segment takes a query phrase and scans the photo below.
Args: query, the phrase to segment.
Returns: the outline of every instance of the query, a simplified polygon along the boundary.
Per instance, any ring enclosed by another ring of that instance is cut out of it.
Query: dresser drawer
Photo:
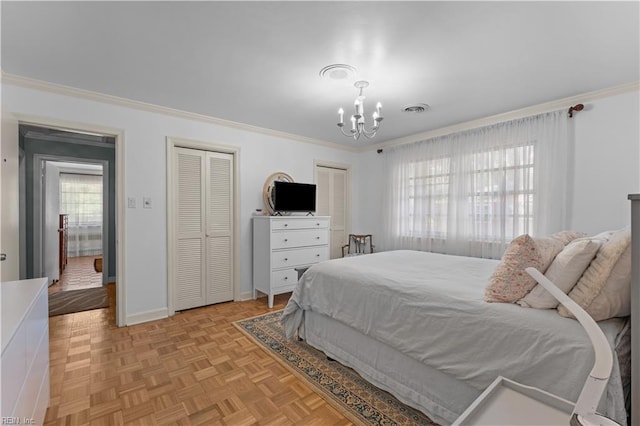
[[[329,227],[329,218],[317,218],[319,219],[311,218],[300,218],[296,219],[294,218],[286,219],[272,219],[271,226],[272,230],[303,229],[314,228],[320,229],[324,229]]]
[[[286,270],[274,271],[271,274],[271,289],[275,292],[287,291],[287,288],[293,290],[297,283],[297,271],[294,269],[284,269]]]
[[[273,270],[289,267],[294,267],[300,265],[314,264],[329,258],[329,251],[328,246],[317,246],[319,247],[314,247],[291,250],[276,251],[272,252],[272,260],[271,265]]]
[[[320,245],[326,245],[329,243],[328,238],[328,233],[324,230],[309,229],[309,230],[280,231],[276,231],[271,234],[271,245],[272,249],[277,249],[298,247]]]

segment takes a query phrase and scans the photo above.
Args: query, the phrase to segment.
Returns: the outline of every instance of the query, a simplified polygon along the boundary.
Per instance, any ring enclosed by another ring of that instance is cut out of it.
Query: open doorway
[[[44,209],[43,244],[45,271],[51,282],[50,292],[77,290],[103,286],[103,200],[103,164],[49,161],[45,161]]]
[[[21,234],[21,240],[24,244],[24,264],[20,268],[27,275],[23,278],[47,277],[50,285],[49,295],[50,314],[55,315],[108,307],[115,309],[115,138],[111,136],[105,136],[20,124],[21,169],[20,177],[24,179],[24,195],[20,202],[21,217],[25,218],[26,228]],[[61,305],[61,310],[54,309],[56,305]]]

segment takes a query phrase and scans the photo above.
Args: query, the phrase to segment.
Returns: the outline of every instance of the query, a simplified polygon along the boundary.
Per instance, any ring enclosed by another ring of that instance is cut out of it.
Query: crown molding
[[[360,148],[360,152],[375,150],[408,144],[455,133],[491,125],[560,109],[567,108],[577,103],[585,103],[599,99],[640,90],[640,81],[629,83],[586,93],[540,104],[487,117],[440,128],[400,138],[387,141],[381,143]]]
[[[217,125],[263,135],[316,145],[353,152],[358,152],[360,149],[318,139],[310,138],[298,135],[260,127],[206,115],[176,109],[106,94],[25,77],[8,73],[2,71],[1,77],[2,83],[32,89],[99,102],[155,113],[167,115],[174,117]]]

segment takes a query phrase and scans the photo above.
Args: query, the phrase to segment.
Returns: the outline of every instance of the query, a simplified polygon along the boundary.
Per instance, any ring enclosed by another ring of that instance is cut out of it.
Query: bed
[[[399,250],[333,260],[314,265],[303,275],[283,313],[283,323],[288,337],[298,336],[336,360],[352,368],[373,384],[392,393],[401,401],[420,410],[441,424],[450,424],[499,375],[545,390],[574,402],[594,362],[592,347],[578,321],[562,317],[554,310],[526,309],[513,304],[483,302],[483,290],[499,261],[414,251]],[[598,410],[622,424],[627,422],[624,387],[628,387],[630,348],[629,318],[614,318],[599,323],[615,353],[613,372]]]

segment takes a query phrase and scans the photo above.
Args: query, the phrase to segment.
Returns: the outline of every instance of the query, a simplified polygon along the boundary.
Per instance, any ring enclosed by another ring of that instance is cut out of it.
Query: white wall
[[[11,85],[2,85],[2,106],[6,111],[28,115],[124,130],[125,148],[125,197],[136,197],[138,209],[126,209],[126,237],[124,243],[126,258],[126,317],[146,312],[160,310],[167,307],[166,166],[166,137],[171,136],[236,147],[240,149],[239,159],[240,177],[240,275],[241,292],[248,295],[252,289],[251,211],[262,206],[262,188],[266,177],[277,171],[287,172],[298,182],[313,182],[313,170],[314,160],[351,164],[353,175],[358,176],[358,154],[343,150],[279,138],[199,121],[191,120]],[[142,197],[151,197],[153,209],[142,209]],[[358,201],[354,199],[353,212],[359,211]]]
[[[610,229],[618,229],[630,224],[630,204],[626,197],[630,193],[640,193],[640,97],[637,91],[585,102],[585,110],[574,114],[575,144],[573,166],[573,190],[567,194],[570,203],[569,228],[591,234]],[[363,190],[358,199],[360,204],[360,220],[353,221],[361,224],[362,231],[371,232],[375,235],[382,235],[384,179],[384,153],[377,155],[374,150],[361,154],[361,171],[358,177],[359,183]],[[384,241],[380,237],[375,240],[377,248],[384,249]]]
[[[383,195],[386,188],[386,180],[384,170],[384,153],[379,154],[374,151],[367,151],[360,154],[361,171],[354,178],[354,184],[358,191],[354,192],[353,200],[359,207],[357,215],[352,224],[352,232],[358,234],[372,234],[373,243],[376,251],[380,251],[384,249],[384,242],[381,237],[383,234],[382,222],[384,205],[383,200]]]
[[[585,104],[585,110],[574,115],[575,125],[574,187],[572,194],[568,194],[572,199],[570,228],[592,234],[605,230],[621,228],[630,224],[630,203],[627,199],[627,194],[640,192],[640,97],[638,92],[634,92],[601,99]]]

